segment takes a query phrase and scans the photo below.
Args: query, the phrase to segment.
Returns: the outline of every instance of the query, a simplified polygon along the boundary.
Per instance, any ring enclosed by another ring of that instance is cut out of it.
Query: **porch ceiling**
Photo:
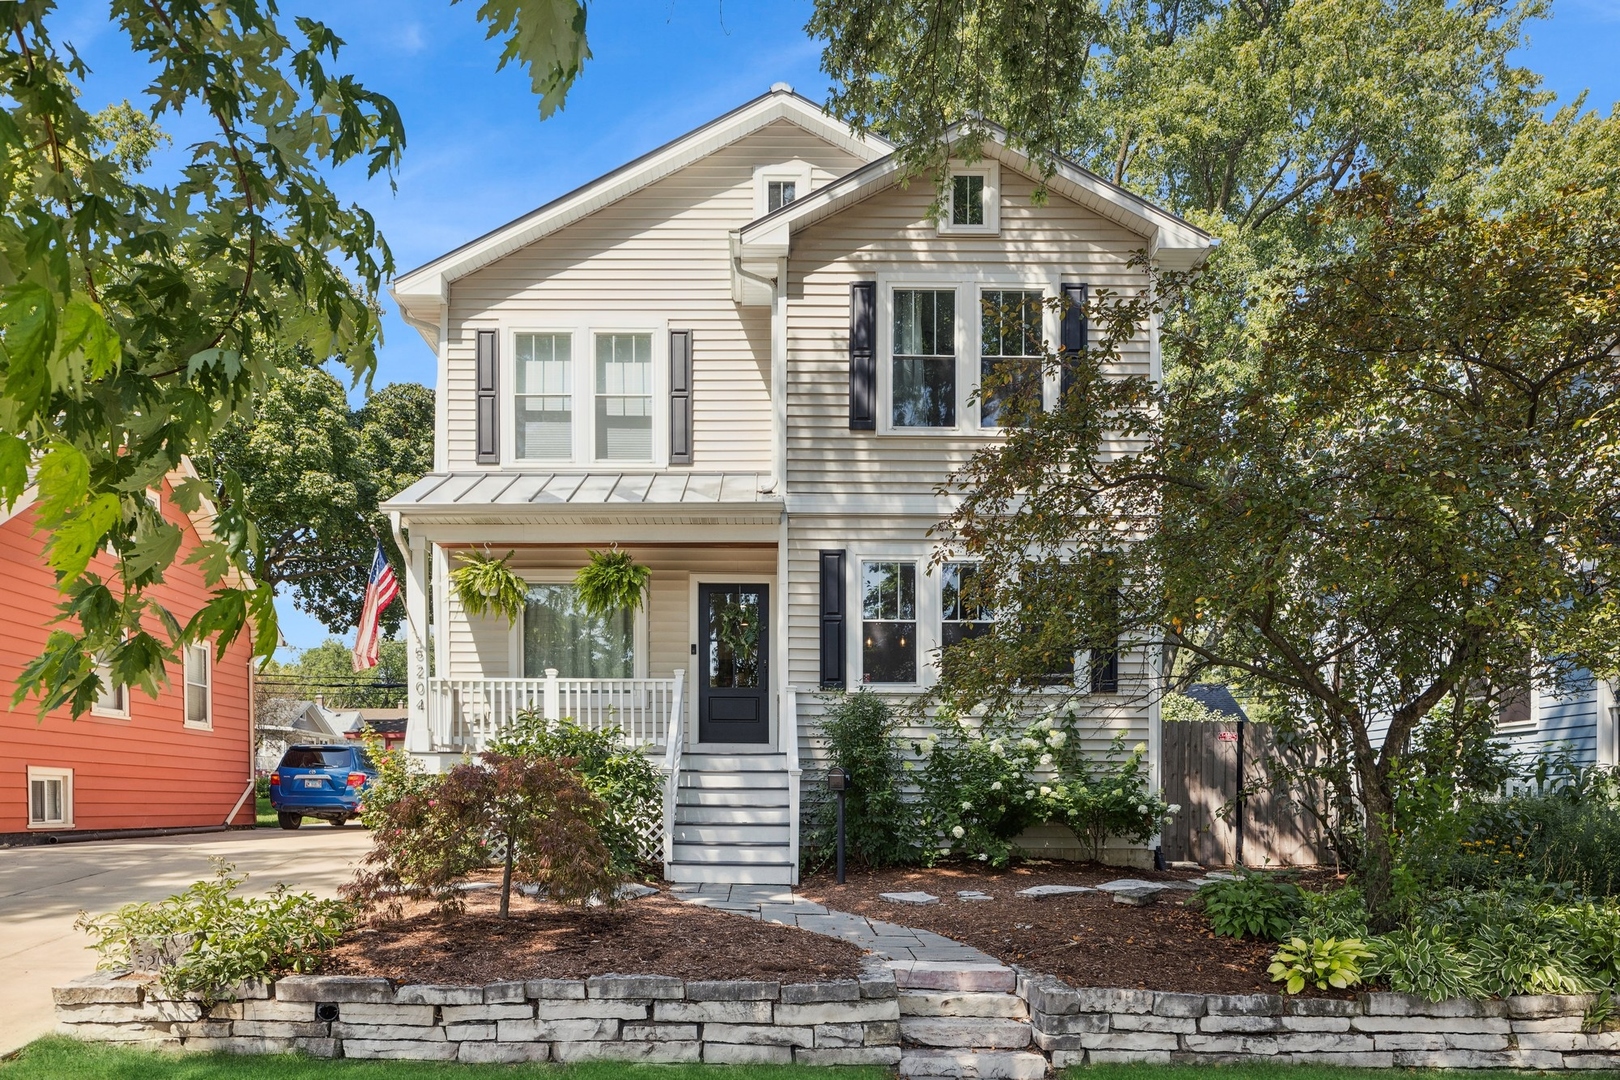
[[[779,519],[783,506],[781,495],[760,490],[771,483],[770,475],[751,472],[669,472],[647,473],[589,472],[512,472],[477,470],[431,473],[383,504],[382,509],[418,521],[512,523],[546,521],[747,524],[773,523]]]

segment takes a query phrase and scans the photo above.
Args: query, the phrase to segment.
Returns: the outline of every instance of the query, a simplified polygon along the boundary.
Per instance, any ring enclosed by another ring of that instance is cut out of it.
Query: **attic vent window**
[[[795,181],[769,181],[767,193],[767,212],[774,212],[795,201],[797,185]]]
[[[978,174],[960,174],[952,177],[951,219],[952,225],[981,226],[985,224],[984,204],[985,186],[985,176]]]

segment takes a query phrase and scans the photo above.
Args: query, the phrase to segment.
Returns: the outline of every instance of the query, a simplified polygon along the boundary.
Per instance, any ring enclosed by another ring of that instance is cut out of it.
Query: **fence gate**
[[[1166,722],[1162,728],[1164,799],[1183,808],[1160,834],[1165,860],[1190,860],[1209,866],[1236,864],[1241,821],[1241,861],[1246,866],[1312,865],[1325,861],[1328,853],[1315,818],[1285,793],[1272,791],[1267,784],[1268,771],[1259,763],[1280,754],[1270,725],[1250,722]],[[1239,753],[1240,739],[1244,754],[1240,780]],[[1249,791],[1238,801],[1245,780]]]

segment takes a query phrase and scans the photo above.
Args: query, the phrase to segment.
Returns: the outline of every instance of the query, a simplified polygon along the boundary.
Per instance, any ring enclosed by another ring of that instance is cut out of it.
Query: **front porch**
[[[548,720],[567,718],[590,730],[618,729],[629,744],[649,753],[660,754],[667,748],[670,731],[681,732],[685,701],[686,669],[676,669],[670,678],[562,678],[554,667],[539,678],[429,678],[427,696],[428,753],[476,754],[523,713],[534,713]]]

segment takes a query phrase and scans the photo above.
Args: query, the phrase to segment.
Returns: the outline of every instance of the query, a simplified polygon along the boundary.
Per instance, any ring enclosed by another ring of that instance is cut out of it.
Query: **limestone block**
[[[549,1061],[551,1048],[549,1043],[505,1043],[490,1041],[468,1041],[460,1044],[457,1060],[468,1063],[511,1064],[533,1062]]]
[[[658,1001],[653,1004],[653,1019],[660,1022],[716,1023],[744,1023],[767,1024],[772,1021],[773,1003],[768,1001]]]
[[[1107,1032],[1081,1036],[1084,1047],[1089,1050],[1176,1050],[1178,1046],[1177,1036],[1169,1033],[1139,1032]],[[1199,1036],[1186,1036],[1188,1040]]]
[[[1027,1018],[1029,1011],[1024,1000],[1014,995],[1001,993],[944,992],[907,990],[899,994],[901,1016],[947,1016],[970,1017]]]
[[[1191,994],[1160,992],[1155,994],[1153,1014],[1168,1017],[1195,1018],[1203,1016],[1206,1010],[1206,1000],[1203,994]]]
[[[1206,1033],[1235,1033],[1239,1034],[1270,1033],[1283,1029],[1279,1017],[1268,1015],[1208,1015],[1198,1021],[1199,1031]]]
[[[246,1018],[246,1003],[241,1001],[217,1002],[210,1007],[204,1015],[204,1019],[211,1020],[233,1020]]]
[[[1281,1053],[1266,1060],[1279,1064],[1331,1066],[1341,1068],[1392,1068],[1394,1055],[1388,1052],[1364,1051],[1365,1052]]]
[[[1051,1034],[1035,1029],[1032,1033],[1032,1041],[1034,1045],[1044,1051],[1052,1052],[1084,1050],[1087,1036],[1079,1034]]]
[[[468,1005],[481,1004],[483,1000],[483,987],[431,984],[413,984],[399,987],[396,991],[396,1001],[401,1004],[442,1005]]]
[[[1111,1014],[1099,1013],[1081,1013],[1064,1016],[1053,1016],[1036,1012],[1031,1021],[1036,1030],[1055,1035],[1084,1034],[1093,1034],[1109,1031],[1111,1026]]]
[[[911,905],[931,905],[939,903],[939,897],[923,891],[880,893],[880,898],[888,902]]]
[[[103,1042],[139,1042],[144,1043],[174,1041],[178,1044],[178,1038],[171,1033],[167,1024],[105,1024],[87,1023],[74,1025],[57,1025],[56,1033],[84,1040]]]
[[[170,1027],[170,1033],[176,1036],[189,1039],[198,1038],[228,1038],[231,1034],[232,1024],[231,1020],[206,1019],[194,1022],[173,1023]]]
[[[863,1024],[864,1032],[863,1044],[867,1046],[882,1046],[899,1045],[901,1041],[899,1021],[871,1021]]]
[[[306,1002],[289,1002],[272,999],[243,1002],[242,1007],[241,1020],[257,1021],[314,1022],[316,1003],[312,1001]]]
[[[885,967],[863,970],[858,980],[861,998],[883,998],[894,997],[897,992],[897,983],[894,973]]]
[[[798,1049],[794,1053],[794,1060],[801,1064],[820,1066],[893,1066],[899,1064],[902,1058],[902,1050],[897,1044],[867,1047]]]
[[[355,1003],[339,1007],[339,1019],[344,1022],[359,1024],[379,1024],[417,1026],[432,1026],[435,1021],[435,1008],[431,1005],[380,1005]]]
[[[1279,995],[1265,994],[1244,994],[1242,995],[1207,995],[1206,1000],[1208,1014],[1213,1015],[1275,1016],[1281,1014],[1283,1007],[1283,1000]]]
[[[1109,1050],[1087,1050],[1087,1061],[1092,1064],[1170,1064],[1172,1060],[1172,1051],[1131,1051]]]
[[[395,999],[393,986],[388,979],[346,976],[290,975],[277,980],[275,987],[276,999],[282,1001],[392,1003]]]
[[[458,1056],[460,1044],[446,1041],[402,1040],[372,1040],[357,1039],[342,1041],[343,1056],[347,1058],[364,1059],[434,1060],[440,1061],[455,1060]]]
[[[691,1001],[769,1001],[781,998],[783,988],[780,982],[747,980],[722,980],[692,981],[685,982],[685,998]]]
[[[494,1041],[498,1034],[498,1025],[496,1021],[470,1022],[449,1024],[443,1028],[446,1038],[452,1041]]]
[[[525,997],[536,999],[582,1000],[587,996],[584,980],[548,979],[533,979],[525,981]]]
[[[841,980],[816,983],[785,984],[780,987],[780,1000],[786,1004],[801,1004],[842,1001],[857,1001],[861,999],[860,984],[855,980]]]
[[[625,1023],[621,1027],[620,1038],[627,1040],[641,1041],[650,1040],[677,1041],[696,1041],[700,1035],[698,1025],[692,1024]]]
[[[737,1044],[709,1041],[702,1043],[702,1058],[705,1063],[741,1065],[789,1065],[794,1059],[794,1051],[791,1045],[753,1043]]]
[[[506,981],[487,984],[482,988],[482,1001],[487,1004],[517,1003],[525,1001],[527,994],[525,981]]]
[[[900,1007],[897,999],[866,999],[854,1002],[834,1002],[800,1005],[781,1004],[775,1008],[775,1023],[793,1026],[813,1026],[825,1023],[848,1023],[875,1020],[900,1020]]]
[[[669,976],[607,974],[585,979],[588,997],[619,999],[656,999],[669,1000],[682,998],[684,994],[683,980]]]
[[[66,1024],[170,1023],[202,1020],[202,1008],[197,1002],[161,1001],[149,1000],[141,1003],[58,1005],[54,1011],[58,1022]]]
[[[1433,1068],[1452,1068],[1557,1069],[1563,1066],[1562,1056],[1556,1052],[1512,1050],[1496,1052],[1468,1050],[1430,1050],[1394,1052],[1394,1065],[1398,1067]]]
[[[114,1004],[132,1004],[141,1002],[143,988],[140,981],[122,979],[123,971],[99,971],[53,988],[52,993],[54,1002],[59,1005]]]
[[[1588,1009],[1594,999],[1594,995],[1533,995],[1511,996],[1503,1000],[1504,1014],[1512,1019],[1538,1019],[1570,1014],[1581,1015]]]
[[[535,1015],[541,1020],[596,1019],[647,1020],[651,1006],[651,1002],[605,999],[589,999],[582,1001],[562,1001],[542,1000],[538,1002]]]
[[[847,1047],[864,1045],[866,1024],[827,1024],[814,1027],[813,1045],[824,1048],[831,1047]]]
[[[457,1006],[447,1005],[441,1007],[442,1022],[446,1024],[479,1021],[493,1021],[527,1019],[535,1015],[533,1006],[525,1003],[517,1004],[477,1005]]]
[[[900,1059],[902,1077],[976,1077],[982,1080],[1044,1080],[1048,1060],[1042,1054],[1026,1051],[975,1052],[966,1050],[918,1049],[906,1051]],[[808,1054],[848,1054],[856,1051],[802,1051],[798,1060],[805,1061]]]
[[[330,1024],[317,1021],[301,1022],[244,1020],[233,1022],[232,1035],[254,1037],[258,1036],[274,1038],[325,1037],[330,1035]]]
[[[1371,1032],[1408,1033],[1432,1032],[1437,1033],[1466,1034],[1510,1033],[1509,1021],[1499,1018],[1458,1018],[1366,1016],[1351,1018],[1351,1030]]]
[[[1284,1014],[1290,1016],[1315,1017],[1352,1017],[1363,1013],[1362,1001],[1356,1000],[1348,1000],[1321,998],[1303,998],[1291,997],[1284,1000]]]
[[[1221,1054],[1237,1054],[1270,1056],[1278,1052],[1277,1038],[1273,1036],[1255,1035],[1210,1035],[1198,1034],[1182,1036],[1184,1049],[1198,1053]]]
[[[1021,1049],[1029,1045],[1031,1037],[1030,1024],[1018,1020],[979,1018],[934,1017],[904,1017],[899,1021],[903,1041],[923,1046]]]
[[[669,1042],[647,1041],[634,1042],[612,1041],[557,1041],[552,1048],[553,1059],[560,1062],[603,1060],[660,1063],[687,1063],[700,1061],[702,1044],[695,1042]]]
[[[1528,1032],[1517,1035],[1517,1042],[1520,1049],[1527,1050],[1572,1051],[1586,1051],[1591,1049],[1590,1038],[1587,1034],[1576,1032]],[[1502,1046],[1458,1046],[1459,1049],[1480,1049],[1484,1050],[1501,1049],[1506,1048],[1506,1037],[1501,1035]]]
[[[1564,1068],[1573,1069],[1588,1069],[1611,1070],[1620,1068],[1620,1058],[1613,1053],[1604,1053],[1588,1054],[1575,1053],[1563,1055]]]
[[[498,1040],[505,1042],[534,1041],[567,1042],[586,1042],[618,1038],[620,1021],[615,1019],[529,1020],[503,1020],[498,1021]]]
[[[1104,1013],[1148,1014],[1153,1012],[1156,994],[1152,991],[1123,989],[1084,988],[1076,991],[1078,998],[1078,1012]]]
[[[1415,1016],[1445,1018],[1476,1018],[1501,1015],[1501,1003],[1463,998],[1432,1002],[1418,995],[1382,992],[1374,992],[1362,995],[1365,1014],[1372,1015]]]
[[[406,1025],[362,1024],[340,1021],[333,1024],[331,1034],[335,1037],[346,1040],[384,1041],[417,1040],[427,1042],[441,1042],[446,1040],[445,1029],[438,1027],[423,1027]]]
[[[815,1045],[814,1028],[771,1025],[750,1025],[708,1024],[703,1027],[703,1038],[705,1042],[733,1044],[756,1043],[764,1045],[810,1047]]]
[[[1340,1033],[1348,1031],[1350,1027],[1349,1017],[1335,1016],[1285,1016],[1280,1018],[1281,1030],[1288,1032],[1315,1032]]]
[[[1036,976],[1027,978],[1024,983],[1023,994],[1033,1012],[1060,1015],[1074,1014],[1080,1011],[1079,993],[1061,981],[1051,976]]]
[[[1122,1014],[1111,1017],[1110,1028],[1115,1031],[1141,1031],[1183,1034],[1195,1033],[1198,1029],[1198,1021],[1190,1017],[1172,1017],[1152,1015]]]
[[[1425,1032],[1407,1033],[1379,1033],[1374,1036],[1377,1050],[1399,1051],[1452,1049],[1494,1051],[1508,1049],[1509,1037],[1504,1034],[1460,1034]],[[1561,1045],[1545,1049],[1565,1049]]]
[[[1510,1020],[1511,1030],[1516,1033],[1566,1032],[1582,1031],[1584,1023],[1584,1017],[1580,1015],[1570,1015],[1531,1020]]]
[[[331,1038],[275,1038],[234,1036],[229,1038],[204,1038],[188,1039],[184,1045],[187,1051],[258,1055],[300,1052],[314,1057],[333,1058],[338,1056],[338,1041]]]
[[[1063,1069],[1082,1066],[1086,1063],[1086,1055],[1084,1050],[1054,1050],[1051,1055],[1052,1065],[1057,1069]]]
[[[917,960],[896,962],[890,965],[893,969],[897,985],[903,989],[953,990],[991,992],[1013,992],[1016,987],[1016,973],[1010,968],[1000,964],[968,963]]]
[[[1276,1038],[1276,1046],[1279,1053],[1313,1054],[1318,1053],[1357,1053],[1389,1049],[1376,1042],[1373,1036],[1343,1032],[1338,1033],[1318,1032],[1283,1033]]]

